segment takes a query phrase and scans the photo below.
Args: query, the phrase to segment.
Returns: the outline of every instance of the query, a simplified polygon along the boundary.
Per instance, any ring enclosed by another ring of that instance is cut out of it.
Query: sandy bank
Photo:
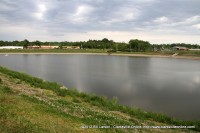
[[[100,55],[115,56],[125,56],[140,57],[146,57],[161,58],[169,58],[184,59],[189,59],[196,60],[200,60],[200,57],[192,56],[186,56],[182,55],[184,56],[178,55],[179,56],[165,55],[156,55],[140,54],[126,54],[114,53],[110,54],[104,53],[0,53],[0,55],[6,55],[21,54],[27,54],[32,55],[36,54],[39,55],[43,54],[48,55]]]

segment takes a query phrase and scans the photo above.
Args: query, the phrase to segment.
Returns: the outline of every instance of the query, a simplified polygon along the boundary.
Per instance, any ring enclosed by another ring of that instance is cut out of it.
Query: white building
[[[200,49],[190,49],[188,50],[195,51],[200,51]]]
[[[23,46],[1,46],[0,49],[23,49]]]

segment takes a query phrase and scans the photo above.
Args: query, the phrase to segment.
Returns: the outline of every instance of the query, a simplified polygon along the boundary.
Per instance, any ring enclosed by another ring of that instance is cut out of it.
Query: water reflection
[[[28,73],[34,76],[40,77],[44,79],[61,83],[70,88],[76,88],[81,91],[93,93],[111,98],[116,95],[119,99],[120,103],[127,105],[141,108],[148,111],[162,112],[177,118],[186,119],[194,119],[199,120],[200,116],[199,100],[200,94],[200,62],[193,60],[176,59],[166,58],[152,58],[132,57],[110,56],[73,55],[10,55],[6,57],[4,55],[0,55],[0,65],[5,66],[11,69]]]

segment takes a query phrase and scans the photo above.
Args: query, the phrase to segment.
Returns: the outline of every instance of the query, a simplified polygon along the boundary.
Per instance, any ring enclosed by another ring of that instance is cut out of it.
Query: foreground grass
[[[80,93],[75,90],[67,89],[59,84],[45,81],[41,79],[29,76],[29,75],[13,71],[0,67],[0,131],[3,132],[73,132],[122,132],[132,132],[136,131],[141,132],[183,132],[200,131],[200,122],[196,121],[183,121],[174,119],[164,115],[150,112],[145,112],[141,110],[119,105],[116,98],[109,100],[105,97],[100,97],[95,95]],[[142,129],[114,128],[117,126],[126,126],[124,125],[135,126],[168,126],[172,125],[181,126],[195,126],[195,128],[187,129]],[[89,126],[95,125],[103,128],[82,128],[82,126]],[[106,129],[102,126],[110,126],[111,128]]]

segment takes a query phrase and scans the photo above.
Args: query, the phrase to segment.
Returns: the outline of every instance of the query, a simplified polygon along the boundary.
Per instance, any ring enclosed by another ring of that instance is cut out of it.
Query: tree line
[[[108,49],[112,51],[126,51],[137,52],[154,51],[171,50],[176,46],[186,47],[190,49],[200,49],[200,45],[196,44],[175,43],[171,44],[151,44],[147,41],[140,40],[136,39],[131,39],[128,43],[122,42],[115,42],[106,38],[101,39],[103,40],[93,40],[74,42],[70,42],[66,41],[62,42],[42,42],[37,40],[35,41],[29,41],[26,39],[22,41],[0,41],[0,46],[22,46],[25,48],[27,48],[29,46],[40,46],[45,45],[58,46],[62,49],[63,46],[80,46],[81,49]]]

